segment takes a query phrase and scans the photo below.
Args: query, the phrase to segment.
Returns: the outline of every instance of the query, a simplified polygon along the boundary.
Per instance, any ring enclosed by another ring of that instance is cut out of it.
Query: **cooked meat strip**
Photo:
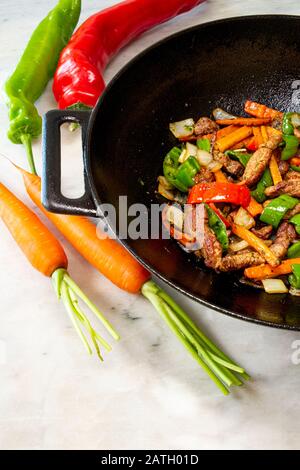
[[[201,117],[197,122],[195,125],[194,131],[197,136],[208,134],[212,133],[218,130],[218,126],[216,122],[207,117]]]
[[[283,194],[287,194],[291,196],[300,197],[300,179],[296,179],[298,180],[291,180],[283,181],[279,183],[276,185],[266,188],[265,193],[267,197],[271,197],[271,198],[279,196]]]
[[[228,156],[216,149],[214,149],[213,152],[213,159],[219,162],[224,166],[228,173],[229,173],[235,176],[239,176],[243,171],[243,166],[237,161],[230,159]]]
[[[262,144],[259,148],[251,157],[247,164],[242,178],[245,183],[250,186],[257,182],[260,178],[262,174],[267,166],[272,155],[272,152],[276,149],[282,138],[281,136],[274,135],[264,144]]]
[[[286,161],[281,160],[278,162],[278,166],[281,176],[285,176],[289,170],[289,163]]]
[[[224,257],[221,264],[219,268],[221,271],[225,272],[243,269],[250,266],[256,266],[264,263],[265,261],[257,252],[248,250],[242,251],[235,254],[229,254]]]
[[[295,180],[300,179],[300,172],[294,171],[292,170],[287,172],[284,179],[285,179],[285,181],[291,180]]]
[[[283,222],[279,227],[274,242],[270,248],[273,253],[280,259],[281,259],[285,256],[289,246],[296,237],[296,233],[295,229],[293,225],[287,222]]]
[[[201,168],[197,174],[195,175],[194,180],[197,185],[197,183],[208,182],[213,182],[215,181],[215,177],[213,172],[209,171],[207,168],[203,167],[201,167]]]
[[[204,231],[204,235],[203,246],[201,250],[201,253],[204,259],[204,261],[207,267],[217,270],[219,269],[222,259],[222,248],[214,233],[210,228],[205,222]]]
[[[273,228],[271,225],[267,225],[258,229],[252,228],[251,231],[258,237],[262,239],[267,240],[271,234]]]
[[[300,203],[298,203],[294,208],[290,210],[285,214],[284,219],[289,219],[295,215],[299,214],[300,212]]]

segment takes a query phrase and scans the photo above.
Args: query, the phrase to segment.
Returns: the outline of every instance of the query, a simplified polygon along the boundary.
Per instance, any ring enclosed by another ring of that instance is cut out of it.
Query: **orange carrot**
[[[115,240],[111,239],[105,234],[100,232],[94,224],[86,218],[76,216],[56,214],[48,212],[41,204],[41,182],[39,177],[29,173],[21,169],[27,192],[32,200],[63,234],[65,237],[86,260],[97,269],[106,277],[123,290],[133,293],[139,292],[144,283],[150,279],[150,273],[121,245]]]
[[[253,132],[252,127],[250,127],[244,126],[217,141],[216,144],[218,148],[221,152],[223,152],[227,150],[237,143],[250,136]]]
[[[269,140],[269,138],[266,126],[262,125],[261,128],[261,133],[264,144],[265,143]]]
[[[81,329],[79,323],[83,324],[93,343],[98,356],[102,360],[99,345],[100,343],[109,351],[111,348],[108,343],[95,331],[84,313],[78,306],[78,298],[80,298],[93,313],[97,316],[114,339],[118,340],[119,336],[112,326],[92,302],[87,297],[68,274],[66,270],[68,263],[66,255],[63,248],[59,242],[48,229],[30,209],[7,189],[4,185],[0,183],[0,216],[20,248],[23,252],[33,267],[43,274],[52,278],[58,297],[62,299],[71,320],[79,336],[87,350],[91,354],[92,350]]]
[[[218,125],[222,125],[226,126],[227,125],[231,125],[234,123],[235,126],[258,126],[269,123],[271,119],[271,118],[266,117],[268,118],[237,118],[233,120],[232,119],[228,119],[218,120],[216,121]]]
[[[236,150],[244,148],[247,148],[249,144],[251,144],[253,137],[249,137],[239,142],[230,148],[230,150]]]
[[[229,125],[217,131],[217,139],[221,139],[221,138],[226,136],[239,129],[239,126],[233,125]]]
[[[272,154],[269,165],[270,172],[273,180],[273,184],[275,185],[281,182],[282,180],[282,178],[275,155],[273,154]]]
[[[294,157],[289,160],[290,165],[295,166],[300,166],[300,157]]]
[[[253,130],[253,132],[257,146],[258,147],[262,144],[264,143],[263,138],[262,136],[260,127],[254,127]]]
[[[218,182],[226,182],[228,181],[227,178],[222,171],[223,170],[218,170],[214,172],[215,180]]]
[[[246,209],[250,214],[253,218],[254,217],[262,213],[263,211],[263,206],[256,201],[252,196],[249,204]]]
[[[261,280],[269,278],[275,278],[275,277],[291,273],[293,264],[300,264],[300,258],[296,258],[292,259],[288,259],[283,261],[279,266],[273,267],[268,264],[259,265],[259,266],[250,267],[245,269],[244,273],[247,278]]]
[[[232,232],[240,238],[244,240],[253,248],[272,266],[276,266],[279,264],[279,260],[264,242],[263,240],[258,237],[253,233],[244,227],[236,224],[232,224]]]
[[[245,104],[245,105],[244,109],[246,113],[256,117],[259,118],[269,118],[274,119],[283,115],[280,111],[270,108],[262,104],[248,100],[247,100]]]
[[[51,277],[55,270],[59,268],[66,269],[68,264],[66,255],[62,247],[58,241],[31,210],[7,189],[4,185],[0,183],[0,216],[18,245],[34,268],[46,276]]]
[[[277,136],[278,135],[282,135],[282,132],[279,130],[275,129],[275,128],[270,126],[266,126],[267,131],[268,135],[269,138],[275,135]]]

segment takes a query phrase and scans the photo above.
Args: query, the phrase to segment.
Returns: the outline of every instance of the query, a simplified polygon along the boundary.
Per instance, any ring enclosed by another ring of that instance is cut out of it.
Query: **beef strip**
[[[201,253],[204,259],[204,261],[207,267],[217,270],[219,269],[222,259],[222,248],[214,233],[210,227],[205,223],[204,230],[204,235],[203,246],[201,250]]]
[[[228,156],[216,149],[214,149],[213,152],[213,159],[221,163],[227,171],[229,173],[235,176],[238,176],[242,174],[243,170],[243,166],[237,161],[230,159]]]
[[[290,244],[297,237],[295,229],[293,225],[287,222],[283,222],[279,227],[274,242],[271,247],[271,251],[275,254],[277,258],[282,259],[286,254]]]
[[[299,214],[300,212],[300,203],[298,203],[294,208],[290,210],[285,214],[284,219],[289,219],[295,215]]]
[[[252,155],[247,164],[242,178],[245,183],[249,186],[253,185],[259,180],[268,164],[274,150],[275,150],[282,139],[282,137],[277,135],[273,135],[265,144],[262,144],[256,152]]]
[[[279,196],[283,194],[287,194],[291,196],[300,197],[300,179],[293,179],[295,180],[291,180],[283,181],[281,182],[276,185],[266,188],[265,193],[266,196],[271,198]]]
[[[216,122],[207,117],[201,117],[197,122],[195,125],[194,131],[197,136],[208,134],[212,133],[218,130],[218,126]]]
[[[287,172],[284,179],[285,179],[285,181],[291,180],[295,180],[300,179],[300,172],[294,171],[292,170]]]
[[[195,175],[194,180],[197,185],[197,183],[208,182],[213,182],[215,181],[215,177],[213,172],[209,171],[207,168],[203,167],[201,167],[198,173]]]
[[[270,225],[266,225],[258,229],[254,228],[251,229],[252,232],[258,237],[262,239],[267,240],[270,236],[273,229],[274,228]]]

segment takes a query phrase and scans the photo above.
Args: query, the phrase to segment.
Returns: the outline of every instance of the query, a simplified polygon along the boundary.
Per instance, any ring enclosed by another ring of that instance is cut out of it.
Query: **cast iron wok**
[[[90,118],[87,114],[61,111],[48,112],[45,121],[43,188],[43,203],[49,210],[69,213],[95,215],[97,206],[102,203],[113,203],[119,211],[118,200],[119,195],[128,195],[128,205],[143,202],[149,209],[151,202],[158,202],[155,194],[157,176],[162,173],[162,162],[166,152],[176,143],[168,129],[169,122],[209,114],[214,107],[221,107],[234,114],[243,114],[243,102],[248,98],[265,103],[281,110],[297,110],[298,99],[297,90],[300,83],[300,17],[278,16],[244,17],[217,21],[197,26],[174,35],[158,43],[135,58],[115,77],[99,101]],[[129,240],[121,241],[136,257],[154,273],[174,287],[195,300],[225,314],[266,325],[300,330],[300,298],[288,295],[268,295],[261,291],[239,283],[238,278],[231,274],[217,274],[199,265],[172,240]],[[79,120],[83,126],[86,193],[81,199],[67,200],[60,194],[60,156],[59,127],[61,122]],[[119,226],[108,216],[108,221],[118,234]]]

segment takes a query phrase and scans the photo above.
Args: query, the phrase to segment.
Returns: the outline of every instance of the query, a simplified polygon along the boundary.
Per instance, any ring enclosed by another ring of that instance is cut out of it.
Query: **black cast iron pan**
[[[245,99],[250,98],[282,110],[299,110],[300,68],[300,17],[277,16],[254,16],[222,20],[200,25],[176,34],[158,43],[135,58],[115,77],[91,114],[60,111],[53,111],[47,114],[44,124],[43,204],[52,211],[96,216],[99,203],[113,203],[118,210],[118,195],[128,195],[128,205],[142,201],[149,209],[151,202],[157,202],[155,194],[157,176],[161,174],[164,155],[175,143],[168,129],[169,122],[209,114],[214,107],[221,107],[235,114],[242,114]],[[122,242],[148,268],[172,286],[194,299],[220,312],[239,318],[270,326],[300,330],[300,298],[287,295],[268,295],[251,287],[240,284],[234,275],[219,275],[202,267],[196,267],[194,261],[172,240],[128,240]],[[65,199],[60,192],[60,150],[59,127],[64,121],[80,121],[83,129],[86,193],[82,198],[75,200]],[[113,227],[118,234],[118,224]]]

